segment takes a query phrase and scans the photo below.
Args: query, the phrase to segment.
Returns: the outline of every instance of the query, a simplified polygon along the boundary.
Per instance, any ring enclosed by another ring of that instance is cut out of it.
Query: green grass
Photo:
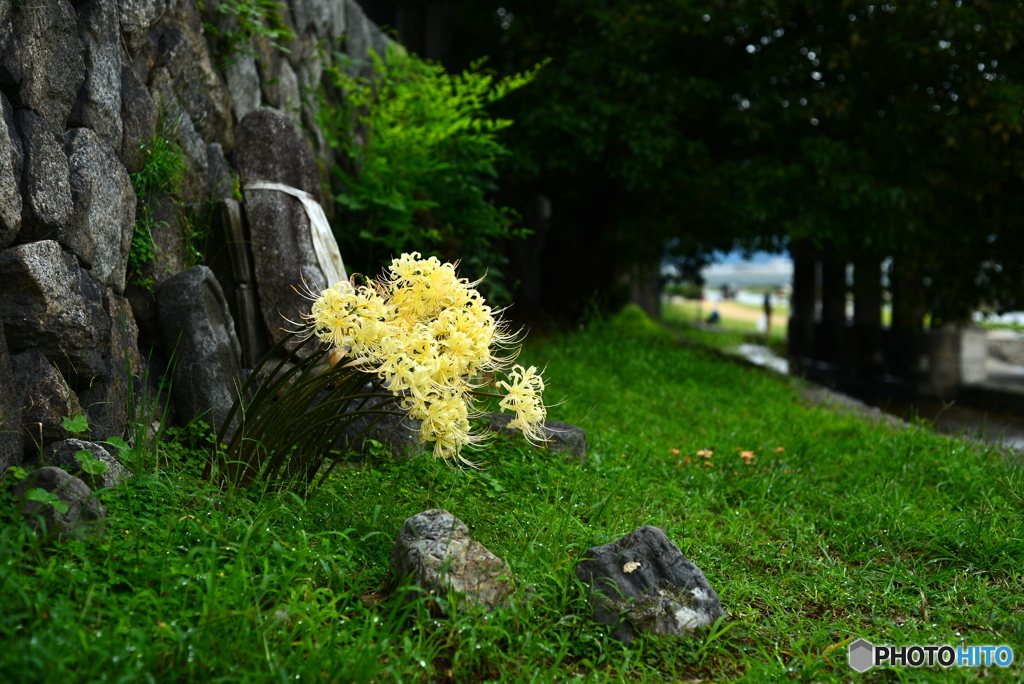
[[[247,681],[503,682],[854,681],[971,681],[980,669],[883,669],[856,676],[846,665],[846,642],[861,636],[876,644],[1009,644],[1016,650],[1011,669],[987,668],[986,681],[1021,681],[1024,655],[1024,472],[1002,452],[934,434],[922,426],[901,431],[802,404],[789,380],[685,347],[633,311],[605,324],[527,345],[523,360],[547,366],[552,417],[587,428],[591,458],[585,466],[503,439],[481,455],[492,463],[483,471],[460,472],[427,458],[345,469],[305,503],[291,495],[226,493],[204,488],[190,470],[167,465],[103,495],[113,517],[105,537],[47,549],[14,517],[9,499],[0,499],[0,681]],[[589,619],[571,572],[580,553],[646,524],[658,525],[704,571],[730,615],[716,634],[691,638],[645,636],[623,647]],[[432,616],[424,605],[403,606],[384,596],[391,543],[404,518],[431,507],[445,507],[468,524],[474,537],[507,561],[536,596],[489,615]],[[748,465],[739,451],[756,453]]]

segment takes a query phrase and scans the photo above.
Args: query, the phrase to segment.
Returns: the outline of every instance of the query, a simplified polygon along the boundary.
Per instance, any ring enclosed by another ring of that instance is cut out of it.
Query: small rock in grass
[[[544,424],[542,430],[546,440],[543,447],[552,452],[566,454],[585,464],[587,457],[586,433],[583,429],[566,423],[547,420]],[[498,412],[492,412],[488,415],[490,430],[506,435],[522,435],[521,431],[507,426],[514,419],[515,415]]]
[[[86,441],[75,439],[68,439],[48,445],[45,451],[45,461],[48,465],[60,467],[76,475],[94,490],[112,487],[122,483],[126,478],[134,476],[124,466],[101,445]],[[91,453],[93,457],[107,465],[107,470],[97,475],[81,472],[81,462],[74,457],[83,450]]]
[[[700,627],[709,625],[725,614],[717,595],[699,568],[684,556],[659,528],[644,526],[614,542],[589,549],[575,570],[577,578],[588,587],[588,600],[594,608],[594,621],[613,626],[615,637],[627,643],[640,632],[654,632],[669,635],[685,635]]]
[[[515,582],[508,565],[478,542],[471,539],[466,525],[447,511],[439,509],[432,509],[408,518],[402,526],[391,555],[391,569],[392,587],[399,587],[403,581],[418,587],[431,596],[443,596],[450,590],[461,593],[468,603],[493,609],[503,604],[515,589]],[[409,599],[417,595],[410,591]]]
[[[107,515],[106,510],[85,483],[60,468],[48,466],[33,471],[13,488],[14,497],[22,502],[20,513],[25,517],[41,515],[45,522],[48,535],[59,539],[73,536],[81,539],[89,530],[98,529],[98,525]],[[52,504],[31,500],[24,500],[29,489],[41,489],[56,495],[67,505],[68,511],[61,513]],[[31,525],[35,526],[38,520],[33,517]]]

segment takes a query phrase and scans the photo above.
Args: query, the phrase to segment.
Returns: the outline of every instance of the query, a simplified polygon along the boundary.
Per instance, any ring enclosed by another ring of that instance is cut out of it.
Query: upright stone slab
[[[75,386],[86,386],[94,379],[106,377],[108,366],[106,355],[110,331],[110,320],[105,310],[103,289],[78,264],[74,256],[64,253],[57,242],[48,240],[18,245],[0,253],[0,321],[4,324],[8,345],[12,352],[37,347],[58,367],[63,375]]]
[[[2,322],[0,322],[0,477],[8,467],[21,464],[23,449],[23,434],[21,425],[23,408],[23,390],[15,383],[11,361],[4,335]]]
[[[184,421],[201,420],[219,431],[242,384],[241,350],[225,297],[212,271],[207,266],[197,266],[174,276],[163,283],[157,293],[160,329],[165,352],[169,357],[173,352],[174,364],[172,395],[177,415]]]
[[[245,209],[249,224],[256,279],[263,319],[273,343],[281,341],[287,329],[291,329],[310,311],[311,301],[300,290],[320,291],[328,285],[318,263],[310,234],[309,220],[301,201],[280,191],[245,189]],[[267,181],[284,184],[309,193],[319,201],[321,193],[315,160],[311,152],[302,142],[293,122],[285,114],[270,108],[259,108],[247,114],[238,127],[236,139],[236,163],[243,185],[257,181]]]
[[[588,589],[588,600],[594,608],[594,621],[615,627],[615,636],[622,641],[628,641],[641,632],[654,632],[671,635],[682,635],[711,624],[724,613],[716,593],[698,567],[685,557],[660,529],[650,526],[643,526],[615,542],[588,549],[575,569],[576,576]]]
[[[80,259],[95,280],[114,289],[118,293],[123,292],[135,220],[136,198],[128,173],[111,149],[102,142],[95,132],[87,128],[74,128],[66,134],[65,147],[70,169],[70,180],[73,204],[73,214],[67,230],[62,231],[61,242],[69,247]]]

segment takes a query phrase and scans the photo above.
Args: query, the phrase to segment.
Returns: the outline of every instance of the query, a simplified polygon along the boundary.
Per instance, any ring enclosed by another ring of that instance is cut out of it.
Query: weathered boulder
[[[588,600],[594,608],[594,621],[614,626],[616,638],[627,642],[641,632],[653,632],[670,635],[682,635],[712,623],[725,614],[717,595],[699,568],[685,557],[660,529],[652,526],[643,526],[613,543],[588,549],[575,569],[576,576],[588,589]]]
[[[505,603],[515,589],[515,582],[508,565],[478,542],[471,539],[466,525],[446,510],[432,509],[406,519],[398,535],[391,554],[390,565],[392,587],[397,588],[410,584],[433,596],[444,596],[450,590],[463,594],[463,602],[493,609]]]
[[[207,266],[197,266],[172,277],[163,283],[157,292],[160,330],[165,353],[174,359],[172,395],[177,415],[184,421],[202,420],[216,430],[221,428],[243,382],[240,346],[224,294],[212,272]]]
[[[319,201],[321,193],[315,158],[302,142],[294,124],[285,114],[270,108],[259,108],[247,114],[238,127],[236,139],[236,165],[242,180],[259,296],[263,319],[273,343],[280,341],[291,326],[287,321],[300,322],[312,303],[300,290],[320,291],[328,285],[320,268],[310,235],[310,224],[304,207],[298,199],[277,190],[244,189],[247,183],[262,181],[280,183],[307,192]]]
[[[101,445],[91,442],[78,439],[69,439],[50,444],[44,451],[44,460],[47,465],[60,467],[79,478],[93,490],[117,486],[133,475],[112,455]],[[106,471],[98,475],[92,475],[81,471],[81,462],[75,458],[79,451],[88,451],[95,459],[104,463],[107,467]]]
[[[566,423],[550,420],[545,422],[542,431],[546,439],[542,447],[552,452],[566,454],[581,462],[586,462],[587,456],[586,433],[583,429]],[[497,412],[491,412],[488,416],[490,429],[501,434],[515,436],[521,436],[522,432],[516,428],[508,427],[509,423],[516,417],[512,414]]]
[[[19,231],[21,224],[22,202],[20,191],[20,182],[22,171],[23,158],[21,142],[15,127],[13,108],[5,96],[0,92],[0,250],[11,243]]]
[[[53,133],[48,122],[32,109],[16,109],[15,120],[24,153],[23,169],[20,189],[23,203],[19,238],[24,240],[58,239],[72,215],[73,209],[68,161],[63,148],[63,128],[59,138]]]
[[[79,89],[85,77],[85,64],[83,58],[83,47],[79,37],[75,10],[67,0],[40,0],[36,2],[12,2],[16,36],[15,58],[8,62],[16,73],[10,74],[18,88],[7,91],[16,107],[32,110],[39,116],[53,140],[62,139],[68,119],[77,99]]]
[[[88,128],[75,128],[67,132],[65,145],[70,171],[70,181],[74,211],[67,230],[63,232],[61,241],[76,254],[95,280],[111,287],[119,293],[124,291],[127,265],[135,221],[136,198],[128,173],[110,148],[103,144],[95,133]]]
[[[21,389],[20,405],[24,407],[20,415],[20,420],[25,436],[23,447],[25,455],[29,455],[51,443],[70,438],[75,435],[63,427],[63,419],[84,413],[78,399],[62,375],[49,359],[38,349],[30,349],[11,357],[14,386]]]
[[[70,127],[85,127],[93,130],[100,141],[114,155],[120,155],[123,136],[121,114],[121,50],[117,0],[88,0],[78,4],[78,33],[84,48],[85,78],[68,122]]]
[[[0,477],[9,466],[21,465],[24,440],[22,428],[23,391],[15,383],[12,365],[4,335],[2,322],[0,325]]]
[[[74,386],[87,385],[92,379],[105,377],[108,366],[105,356],[110,330],[110,320],[104,309],[103,289],[78,264],[74,256],[64,253],[57,242],[48,240],[18,245],[0,253],[0,320],[4,325],[9,348],[14,351],[37,347],[52,360]]]
[[[32,526],[38,525],[36,516],[41,516],[45,523],[48,536],[60,539],[73,536],[79,539],[91,531],[98,529],[101,522],[107,515],[106,510],[85,483],[60,468],[52,467],[44,467],[33,471],[13,488],[15,498],[22,501],[20,513],[27,517],[32,517]],[[53,505],[25,499],[27,491],[37,488],[55,494],[69,507],[64,514],[56,510]]]

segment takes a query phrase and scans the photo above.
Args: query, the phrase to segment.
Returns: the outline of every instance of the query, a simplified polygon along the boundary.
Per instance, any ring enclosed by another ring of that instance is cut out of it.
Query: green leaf
[[[57,511],[62,514],[66,514],[69,509],[68,504],[55,494],[44,489],[38,488],[28,489],[25,495],[25,499],[29,501],[35,501],[47,505],[51,505]]]
[[[73,418],[63,417],[62,423],[65,430],[75,433],[81,433],[87,431],[89,427],[87,419],[82,414],[76,414]]]
[[[76,453],[75,457],[82,465],[82,469],[84,472],[95,476],[107,472],[108,468],[107,464],[97,459],[88,450],[81,450]]]

